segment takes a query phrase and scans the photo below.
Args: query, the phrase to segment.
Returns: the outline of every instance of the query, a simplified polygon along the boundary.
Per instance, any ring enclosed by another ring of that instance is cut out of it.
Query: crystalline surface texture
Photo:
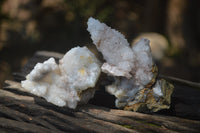
[[[144,103],[148,99],[147,94],[150,93],[152,85],[156,82],[157,71],[153,72],[154,64],[152,59],[151,50],[149,44],[149,39],[142,39],[131,47],[129,45],[127,41],[123,35],[117,31],[109,27],[103,23],[101,23],[93,18],[89,18],[88,23],[88,31],[90,32],[93,42],[96,46],[98,50],[102,53],[104,58],[107,61],[101,66],[102,71],[110,75],[115,77],[115,82],[106,88],[108,92],[116,97],[115,105],[119,108],[123,108],[127,106],[131,106],[140,103]],[[162,93],[161,85],[157,82],[153,92],[156,96],[161,97],[163,96]],[[148,86],[150,88],[145,88]]]
[[[95,86],[95,85],[99,76],[101,71],[99,62],[93,54],[85,47],[76,47],[67,52],[64,56],[60,61],[59,65],[55,63],[55,59],[51,58],[43,63],[38,63],[31,72],[32,73],[28,74],[25,81],[22,81],[22,86],[28,91],[38,96],[44,97],[47,101],[52,103],[58,106],[67,106],[70,108],[75,108],[79,102],[83,103],[87,103],[89,99],[93,97],[95,90],[91,88]]]
[[[98,50],[102,53],[104,58],[110,66],[116,66],[116,70],[118,68],[119,70],[117,71],[124,71],[128,74],[133,66],[134,65],[132,61],[133,59],[133,53],[127,41],[122,34],[117,31],[113,29],[112,29],[104,24],[99,22],[99,21],[92,18],[89,18],[88,23],[88,29],[86,29],[90,32],[91,36],[92,39]]]

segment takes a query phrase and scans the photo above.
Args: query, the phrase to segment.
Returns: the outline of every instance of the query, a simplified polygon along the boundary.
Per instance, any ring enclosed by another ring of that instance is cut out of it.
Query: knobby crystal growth
[[[85,47],[75,47],[66,53],[63,58],[59,62],[57,65],[53,57],[49,59],[43,63],[38,63],[31,72],[27,75],[26,80],[21,82],[23,87],[28,91],[38,96],[44,97],[47,101],[52,103],[58,106],[67,106],[74,109],[78,103],[87,103],[89,99],[90,99],[94,96],[95,90],[94,88],[101,71],[100,67],[100,63],[96,57]]]

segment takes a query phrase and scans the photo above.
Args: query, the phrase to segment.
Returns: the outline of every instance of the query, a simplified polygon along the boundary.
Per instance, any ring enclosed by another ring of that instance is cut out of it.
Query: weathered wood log
[[[21,86],[20,81],[24,79],[27,74],[31,71],[37,62],[42,62],[50,57],[54,57],[58,60],[63,54],[48,52],[37,52],[32,59],[30,59],[26,66],[19,73],[15,73],[15,81],[5,81],[5,87],[0,90],[0,131],[3,132],[59,132],[110,132],[162,132],[200,132],[200,117],[199,113],[200,107],[200,90],[196,87],[191,87],[180,84],[177,80],[175,83],[175,90],[172,99],[172,107],[171,109],[152,114],[146,114],[115,109],[113,105],[107,103],[113,103],[114,101],[113,96],[106,94],[102,87],[95,95],[95,98],[90,101],[90,104],[84,105],[80,105],[77,109],[73,110],[66,107],[58,107],[48,102],[44,99],[36,96],[25,91]],[[106,105],[106,107],[102,106]]]

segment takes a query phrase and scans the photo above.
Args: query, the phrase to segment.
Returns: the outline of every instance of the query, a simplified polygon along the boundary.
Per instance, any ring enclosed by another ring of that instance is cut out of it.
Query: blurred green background
[[[197,82],[200,82],[200,47],[199,43],[200,33],[200,9],[198,6],[198,0],[117,0],[1,0],[0,3],[0,88],[6,79],[12,79],[12,73],[19,71],[31,56],[38,50],[45,50],[66,53],[71,47],[80,46],[93,43],[87,30],[87,19],[91,16],[101,21],[123,33],[131,44],[141,37],[146,37],[151,40],[152,51],[159,68],[161,74],[177,77]]]

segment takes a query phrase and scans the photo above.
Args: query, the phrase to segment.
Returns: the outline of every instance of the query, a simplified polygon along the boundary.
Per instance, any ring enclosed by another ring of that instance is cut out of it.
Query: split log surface
[[[58,107],[41,98],[27,92],[21,87],[20,81],[25,79],[25,77],[33,68],[37,62],[42,62],[51,57],[55,57],[57,61],[63,56],[62,54],[50,52],[37,52],[29,61],[22,70],[21,72],[15,74],[15,81],[6,81],[5,87],[0,90],[0,132],[39,132],[43,133],[48,132],[48,133],[53,132],[100,132],[114,133],[123,132],[156,132],[160,133],[177,132],[200,132],[200,114],[199,116],[200,108],[200,87],[196,83],[194,87],[187,84],[184,84],[179,80],[168,77],[165,78],[174,82],[175,88],[172,98],[172,107],[168,110],[161,111],[157,113],[147,114],[140,113],[115,109],[113,105],[107,104],[114,102],[113,96],[108,95],[105,91],[97,91],[95,95],[95,98],[90,101],[90,104],[79,106],[76,110],[72,110],[66,107]]]

